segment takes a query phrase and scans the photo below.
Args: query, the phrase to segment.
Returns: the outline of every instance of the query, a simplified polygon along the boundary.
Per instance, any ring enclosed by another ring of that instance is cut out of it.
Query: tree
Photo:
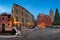
[[[59,18],[59,12],[57,7],[55,13],[55,18]]]
[[[58,25],[60,25],[60,20],[58,8],[56,8],[54,19],[54,20],[53,24]]]

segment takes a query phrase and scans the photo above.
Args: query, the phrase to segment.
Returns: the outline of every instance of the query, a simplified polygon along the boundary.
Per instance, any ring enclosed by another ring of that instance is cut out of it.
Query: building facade
[[[11,15],[6,13],[2,13],[1,15],[0,13],[0,32],[3,31],[11,31],[12,29],[12,16]]]
[[[51,26],[52,22],[50,17],[46,15],[43,14],[39,14],[37,17],[37,26],[40,28],[44,28],[48,26]]]
[[[12,12],[14,23],[13,23],[15,27],[16,25],[19,29],[20,26],[33,26],[34,24],[34,17],[31,13],[21,6],[16,4],[14,4],[12,10]]]

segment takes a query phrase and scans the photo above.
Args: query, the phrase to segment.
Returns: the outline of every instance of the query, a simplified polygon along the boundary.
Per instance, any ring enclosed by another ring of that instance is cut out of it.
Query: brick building
[[[12,12],[14,23],[13,22],[14,26],[17,26],[15,27],[20,28],[20,26],[34,26],[34,17],[31,13],[21,6],[16,4],[14,4],[12,10]]]
[[[12,29],[12,18],[11,14],[3,13],[1,14],[0,15],[0,32],[3,31],[11,31]]]
[[[39,14],[37,17],[37,26],[40,28],[45,28],[47,26],[51,26],[52,22],[50,17],[46,15],[42,14]]]

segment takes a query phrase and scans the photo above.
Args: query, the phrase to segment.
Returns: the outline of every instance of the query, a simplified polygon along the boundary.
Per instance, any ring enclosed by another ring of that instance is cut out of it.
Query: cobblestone
[[[34,29],[36,30],[30,30],[32,31],[28,30],[24,32],[23,32],[25,36],[24,37],[20,37],[8,38],[0,38],[0,40],[60,40],[60,29],[55,29],[57,28],[53,29],[55,28],[47,28],[43,29],[36,29],[38,30]]]

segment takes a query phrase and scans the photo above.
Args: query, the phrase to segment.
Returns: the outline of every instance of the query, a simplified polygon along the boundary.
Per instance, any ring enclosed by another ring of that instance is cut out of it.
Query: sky
[[[35,18],[35,20],[40,13],[47,15],[49,15],[49,12],[52,7],[52,9],[55,13],[55,10],[57,7],[60,13],[60,0],[0,0],[0,13],[5,13],[3,12],[10,13],[11,13],[13,4],[15,3],[19,5],[20,5],[26,9],[32,14],[33,14]]]

